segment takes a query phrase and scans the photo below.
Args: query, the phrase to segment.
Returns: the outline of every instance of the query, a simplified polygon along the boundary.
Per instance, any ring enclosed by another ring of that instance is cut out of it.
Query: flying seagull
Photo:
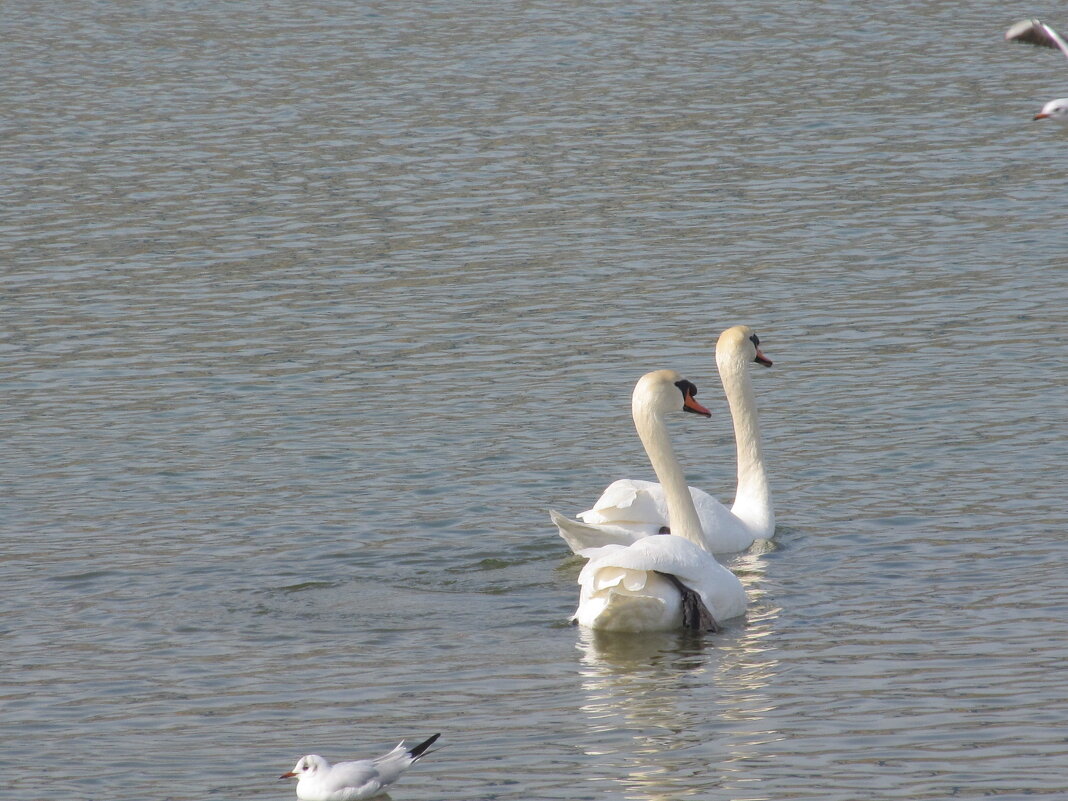
[[[1016,22],[1005,32],[1005,39],[1059,50],[1068,58],[1068,43],[1050,26],[1035,17]],[[1064,122],[1068,120],[1068,98],[1057,98],[1046,103],[1033,119],[1050,119]]]

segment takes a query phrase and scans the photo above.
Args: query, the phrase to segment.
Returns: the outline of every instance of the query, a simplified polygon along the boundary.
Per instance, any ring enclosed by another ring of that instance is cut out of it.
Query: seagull
[[[357,801],[375,796],[385,792],[411,764],[418,760],[439,737],[441,733],[436,733],[411,749],[406,748],[403,740],[392,751],[372,759],[342,762],[332,765],[324,757],[314,754],[301,757],[291,771],[283,774],[280,779],[297,777],[296,794],[300,801]]]
[[[1068,43],[1049,25],[1036,18],[1031,18],[1016,22],[1005,32],[1005,39],[1059,50],[1068,58]],[[1068,120],[1068,98],[1057,98],[1046,103],[1038,113],[1034,115],[1033,120],[1050,119],[1064,122]]]

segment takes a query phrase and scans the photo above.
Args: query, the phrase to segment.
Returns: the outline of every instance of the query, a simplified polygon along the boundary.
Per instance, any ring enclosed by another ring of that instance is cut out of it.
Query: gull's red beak
[[[278,780],[285,779],[295,777],[297,774],[291,771],[281,775]]]
[[[1048,118],[1050,116],[1046,113],[1040,112],[1036,114],[1035,114],[1032,120],[1036,120]]]

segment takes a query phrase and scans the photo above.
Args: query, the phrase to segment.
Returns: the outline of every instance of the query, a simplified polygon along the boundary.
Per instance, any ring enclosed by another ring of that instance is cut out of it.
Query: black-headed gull
[[[1068,43],[1049,25],[1036,18],[1031,18],[1016,22],[1005,33],[1006,40],[1026,43],[1060,50],[1068,58]],[[1032,119],[1050,119],[1064,122],[1068,120],[1068,98],[1060,98],[1049,101]]]
[[[314,754],[301,757],[291,771],[282,775],[280,779],[297,777],[296,794],[300,801],[357,801],[379,795],[395,782],[408,767],[420,758],[441,734],[437,733],[409,750],[403,741],[387,754],[371,759],[342,762],[332,765],[324,758]]]

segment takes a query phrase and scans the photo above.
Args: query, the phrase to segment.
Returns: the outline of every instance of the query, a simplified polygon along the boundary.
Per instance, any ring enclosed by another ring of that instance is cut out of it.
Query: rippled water
[[[0,56],[5,77],[0,103],[3,429],[5,468],[0,475],[0,696],[7,785],[12,799],[293,798],[275,778],[305,752],[350,758],[442,730],[442,749],[414,767],[392,794],[396,799],[905,799],[1061,797],[1068,788],[1064,466],[1068,335],[1063,127],[1029,121],[1038,106],[1068,89],[1062,55],[1001,42],[1001,31],[1018,16],[975,3],[658,2],[129,3],[10,4]],[[750,590],[750,615],[716,636],[594,637],[568,626],[580,566],[549,524],[546,509],[583,510],[611,478],[650,475],[629,420],[629,388],[646,369],[675,366],[696,382],[715,419],[678,421],[673,429],[692,481],[729,499],[733,481],[729,423],[710,353],[718,331],[739,321],[754,325],[776,366],[755,375],[780,522],[774,544],[727,559]]]

